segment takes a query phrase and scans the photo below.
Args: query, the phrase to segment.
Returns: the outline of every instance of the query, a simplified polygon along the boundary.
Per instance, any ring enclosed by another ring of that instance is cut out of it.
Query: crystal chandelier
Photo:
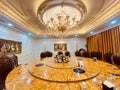
[[[62,34],[62,36],[64,31],[67,35],[66,31],[67,33],[69,30],[73,30],[77,28],[79,28],[79,24],[83,21],[86,14],[86,8],[84,4],[79,0],[48,0],[45,2],[39,7],[38,12],[38,16],[39,20],[44,26],[46,31],[53,34],[54,33]]]
[[[49,18],[48,18],[46,23],[45,23],[47,27],[48,30],[57,30],[63,32],[66,30],[70,29],[74,29],[79,23],[81,19],[81,15],[77,10],[73,9],[74,10],[72,14],[71,11],[67,11],[68,9],[72,9],[71,8],[67,6],[63,6],[63,3],[61,6],[55,7],[58,8],[58,11],[54,13],[56,14],[53,15]]]

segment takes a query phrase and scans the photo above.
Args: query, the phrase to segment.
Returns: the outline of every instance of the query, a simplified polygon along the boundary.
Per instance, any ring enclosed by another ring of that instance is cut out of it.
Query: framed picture
[[[0,54],[20,54],[22,51],[22,42],[20,42],[9,40],[0,39]]]
[[[67,44],[65,43],[61,43],[59,44],[54,44],[54,51],[63,51],[67,50]]]

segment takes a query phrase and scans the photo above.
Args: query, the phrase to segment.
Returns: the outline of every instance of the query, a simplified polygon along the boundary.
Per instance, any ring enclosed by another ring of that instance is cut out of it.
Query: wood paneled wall
[[[88,36],[87,41],[88,51],[90,52],[94,51],[98,51],[102,52],[102,56],[103,55],[108,52],[112,52],[114,54],[120,53],[120,26],[116,26],[118,27],[115,27],[106,31],[100,33],[89,37]]]

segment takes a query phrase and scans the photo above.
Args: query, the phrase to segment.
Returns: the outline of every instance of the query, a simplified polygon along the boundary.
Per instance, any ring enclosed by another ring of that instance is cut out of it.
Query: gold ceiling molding
[[[115,8],[117,4],[118,6],[118,0],[115,1],[117,2],[113,1],[115,2],[110,5],[108,5],[110,6],[105,9],[100,11],[102,12],[99,12],[96,16],[89,24],[90,24],[97,20],[101,18],[101,19],[105,20],[104,19],[100,17],[107,14],[105,13],[111,12],[113,8]],[[113,14],[115,14],[114,11]],[[109,15],[108,16],[109,18]]]
[[[97,27],[103,24],[109,20],[110,19],[115,17],[117,13],[118,14],[120,12],[119,8],[120,10],[120,0],[115,0],[117,1],[113,1],[115,2],[111,4],[108,8],[104,9],[105,10],[99,13],[98,14],[94,19],[89,21],[89,23],[87,23],[83,26],[85,27],[80,28],[79,30],[75,30],[72,32],[70,33],[75,34],[76,33],[81,34],[85,34],[91,30],[92,30]]]
[[[14,9],[14,7],[9,5],[9,1],[8,3],[7,0],[6,1],[6,2],[3,0],[1,0],[0,3],[0,13],[1,15],[6,17],[8,19],[23,27],[24,27],[37,35],[42,35],[44,34],[48,35],[52,35],[56,34],[51,31],[45,30],[41,30],[39,25],[41,24],[36,23],[34,20],[25,18],[25,16],[21,14],[21,13],[16,10],[18,9]],[[82,34],[80,35],[84,34],[97,27],[100,25],[104,24],[107,21],[112,17],[112,18],[116,16],[116,15],[120,10],[119,11],[120,7],[120,0],[114,0],[114,2],[110,5],[104,9],[105,6],[101,8],[101,9],[96,16],[92,18],[83,24],[84,25],[80,24],[80,27],[82,27],[78,30],[70,30],[64,33],[67,33],[68,35],[77,34]],[[42,0],[41,2],[45,1],[46,0]],[[41,5],[40,2],[38,6]],[[37,2],[36,0],[35,2]]]
[[[37,26],[33,25],[33,22],[32,23],[26,19],[27,19],[23,18],[23,16],[20,15],[18,15],[15,12],[13,12],[14,10],[12,10],[13,8],[10,8],[10,6],[7,5],[5,2],[1,2],[4,3],[4,6],[7,6],[3,8],[7,8],[7,10],[6,10],[7,12],[6,13],[8,13],[7,16],[12,18],[12,21],[15,21],[17,23],[19,22],[21,25],[26,26],[28,28],[28,26],[31,31],[33,31],[35,33],[37,32],[37,34],[45,34],[44,30],[40,30],[40,28],[37,27]],[[46,34],[51,34],[51,35],[54,35],[52,31],[47,33]],[[69,33],[72,34],[73,32],[70,31]],[[32,26],[35,26],[35,27],[32,27]],[[13,15],[13,13],[15,14]],[[11,16],[8,16],[11,15]],[[11,12],[12,11],[12,13]],[[6,5],[5,4],[6,4]],[[3,10],[4,11],[4,10]],[[10,12],[9,12],[10,11]]]
[[[29,23],[31,22],[23,17],[25,16],[23,16],[18,12],[16,11],[8,5],[3,1],[0,1],[0,13],[3,17],[4,16],[10,20],[16,23],[17,24],[21,25],[26,28],[28,29],[29,27],[29,31],[30,29],[33,33],[37,34],[41,33],[36,30],[40,29],[35,27],[38,27],[33,24],[34,23]]]
[[[92,30],[100,25],[104,24],[106,22],[112,18],[116,17],[119,13],[120,15],[119,11],[120,12],[119,8],[120,10],[120,4],[118,0],[117,2],[116,2],[110,6],[108,7],[110,8],[104,9],[106,10],[102,13],[100,15],[99,13],[97,17],[92,20],[91,19],[91,23],[86,24],[84,27],[78,30],[73,30],[72,32],[72,30],[68,32],[65,33],[69,35],[73,34],[77,34],[75,33],[80,34],[85,34],[91,30]]]
[[[120,11],[120,0],[115,0],[117,1],[113,3],[115,4],[113,4],[106,9],[105,8],[105,12],[104,10],[103,12],[98,14],[97,17],[94,18],[91,22],[92,23],[89,23],[79,30],[83,31],[85,32],[81,32],[84,34],[90,31],[91,30],[92,30],[100,25],[104,24],[106,22],[110,19],[115,17],[117,13],[118,14]]]

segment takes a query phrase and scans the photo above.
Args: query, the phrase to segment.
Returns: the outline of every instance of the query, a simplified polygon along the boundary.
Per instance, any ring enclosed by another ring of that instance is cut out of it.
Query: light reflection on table
[[[40,60],[31,62],[27,65],[23,65],[19,66],[15,69],[7,76],[6,83],[6,89],[9,90],[81,90],[82,88],[82,82],[85,82],[87,87],[86,90],[102,90],[102,82],[107,79],[107,80],[111,82],[117,86],[118,90],[120,89],[120,76],[115,76],[109,73],[115,73],[115,74],[119,73],[120,75],[120,70],[115,70],[116,67],[107,63],[100,61],[98,61],[96,62],[89,58],[83,58],[84,66],[85,67],[81,67],[86,70],[86,73],[82,74],[80,74],[73,72],[73,68],[77,67],[78,57],[73,57],[72,56],[71,61],[73,64],[73,67],[69,67],[70,64],[63,67],[62,63],[60,63],[59,64],[59,65],[55,65],[54,58],[47,58],[41,61]],[[34,66],[41,63],[44,63],[44,65],[39,67]],[[89,75],[94,75],[90,77],[92,78],[87,78],[91,76]],[[74,59],[74,64],[73,62],[72,59],[73,61]],[[60,65],[61,64],[61,67],[60,69]],[[53,62],[51,61],[52,59],[53,61]],[[112,78],[112,79],[109,78],[113,77]],[[57,64],[59,63],[55,63]]]

